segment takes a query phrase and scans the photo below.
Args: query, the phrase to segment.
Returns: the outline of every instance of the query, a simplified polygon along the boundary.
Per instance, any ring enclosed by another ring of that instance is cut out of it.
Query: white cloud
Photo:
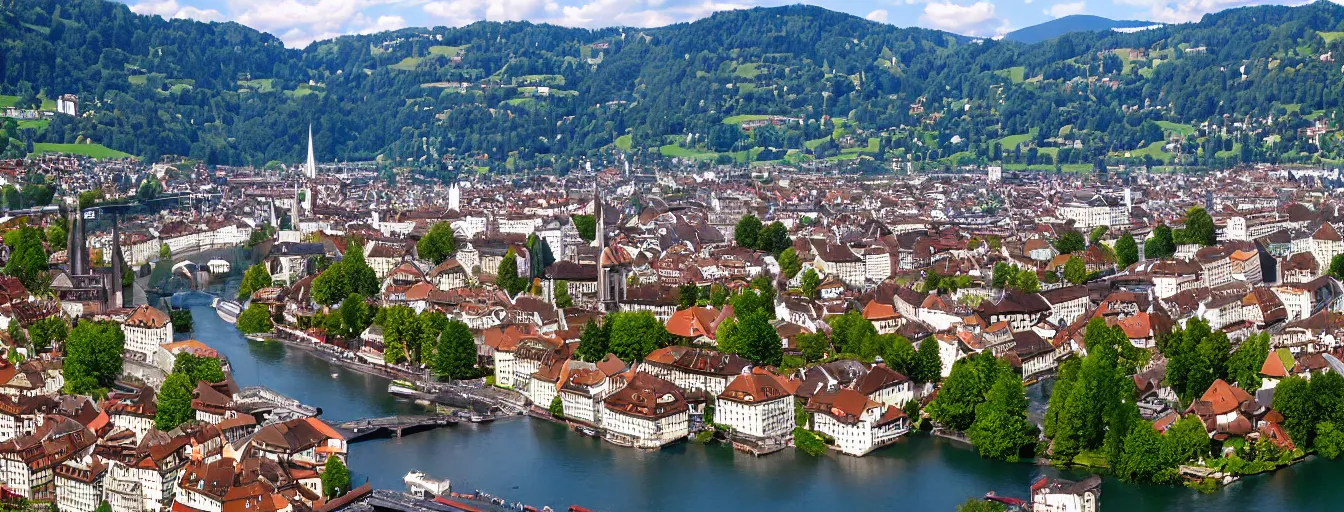
[[[1146,18],[1156,21],[1170,23],[1178,23],[1198,21],[1206,14],[1216,12],[1230,8],[1271,3],[1280,3],[1288,5],[1301,5],[1311,0],[1290,0],[1278,2],[1271,2],[1267,0],[1114,0],[1118,3],[1148,8],[1150,14]],[[1344,0],[1331,0],[1343,4]]]
[[[882,23],[887,23],[889,14],[887,10],[883,9],[877,9],[867,14],[866,19],[877,22]]]
[[[384,15],[379,17],[359,30],[358,33],[363,34],[369,34],[387,31],[398,30],[407,26],[405,19],[403,17],[394,15]]]
[[[1085,9],[1085,4],[1082,0],[1076,2],[1060,3],[1052,5],[1045,13],[1055,18],[1061,18],[1061,17],[1083,13]]]
[[[997,15],[995,4],[982,0],[969,5],[961,5],[953,3],[949,0],[926,4],[921,22],[929,27],[945,30],[954,33],[978,37],[989,37],[1006,33],[1010,27],[1007,20]]]
[[[433,0],[423,5],[423,11],[433,17],[435,22],[458,26],[481,20],[500,21],[523,20],[567,26],[592,28],[614,26],[654,27],[702,18],[718,11],[749,8],[749,3],[729,3],[704,0],[699,2],[679,0],[591,0],[573,5],[562,5],[556,0]]]
[[[213,9],[202,9],[191,6],[181,6],[174,0],[145,0],[130,6],[131,10],[136,13],[146,15],[156,15],[170,19],[192,19],[205,22],[220,21],[224,19],[224,15],[220,11]]]

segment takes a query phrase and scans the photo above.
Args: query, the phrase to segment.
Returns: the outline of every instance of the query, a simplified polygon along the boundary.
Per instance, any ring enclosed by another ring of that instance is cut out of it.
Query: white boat
[[[236,324],[238,315],[242,313],[242,307],[240,303],[230,300],[222,300],[216,299],[214,306],[222,319],[231,324]]]
[[[403,380],[393,380],[388,387],[388,392],[393,395],[402,396],[415,396],[419,391],[416,385],[411,382]]]
[[[429,500],[439,496],[448,496],[451,492],[450,480],[435,480],[431,478],[423,472],[412,470],[403,479],[409,494],[423,500]]]

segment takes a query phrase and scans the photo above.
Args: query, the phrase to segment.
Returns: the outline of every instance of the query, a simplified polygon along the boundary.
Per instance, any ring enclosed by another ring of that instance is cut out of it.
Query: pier
[[[363,419],[348,421],[334,426],[345,435],[346,443],[354,443],[376,438],[391,437],[400,437],[458,423],[460,419],[447,415],[429,415],[425,416],[398,416]]]

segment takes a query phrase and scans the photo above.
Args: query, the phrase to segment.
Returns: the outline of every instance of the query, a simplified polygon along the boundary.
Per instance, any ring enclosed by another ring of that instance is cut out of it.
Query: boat
[[[337,372],[333,372],[330,374],[331,378],[335,379],[338,378],[339,374]]]
[[[590,437],[599,437],[599,434],[597,430],[591,427],[585,426],[577,426],[576,430],[579,434]]]
[[[418,387],[413,382],[402,380],[393,380],[388,387],[388,392],[393,395],[402,396],[413,396],[419,392]]]
[[[231,324],[236,324],[238,315],[242,313],[242,305],[236,301],[216,299],[213,304],[218,314],[222,319]]]
[[[416,470],[412,470],[402,479],[407,487],[409,494],[423,500],[432,500],[436,498],[449,495],[451,492],[451,485],[449,480],[435,480],[424,473]]]
[[[577,505],[572,505],[568,508],[568,512],[594,512],[590,509]]]
[[[476,413],[472,413],[469,418],[470,423],[487,423],[493,421],[494,417],[490,416],[486,416],[481,414]]]

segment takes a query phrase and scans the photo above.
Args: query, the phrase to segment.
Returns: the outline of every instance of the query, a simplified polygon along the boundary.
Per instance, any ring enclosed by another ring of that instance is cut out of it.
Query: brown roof
[[[745,403],[757,403],[770,401],[790,396],[780,377],[765,372],[754,372],[747,374],[743,374],[733,379],[718,398]]]
[[[148,305],[141,305],[135,309],[133,313],[128,317],[124,324],[129,326],[142,328],[157,329],[161,328],[172,322],[168,315]]]

